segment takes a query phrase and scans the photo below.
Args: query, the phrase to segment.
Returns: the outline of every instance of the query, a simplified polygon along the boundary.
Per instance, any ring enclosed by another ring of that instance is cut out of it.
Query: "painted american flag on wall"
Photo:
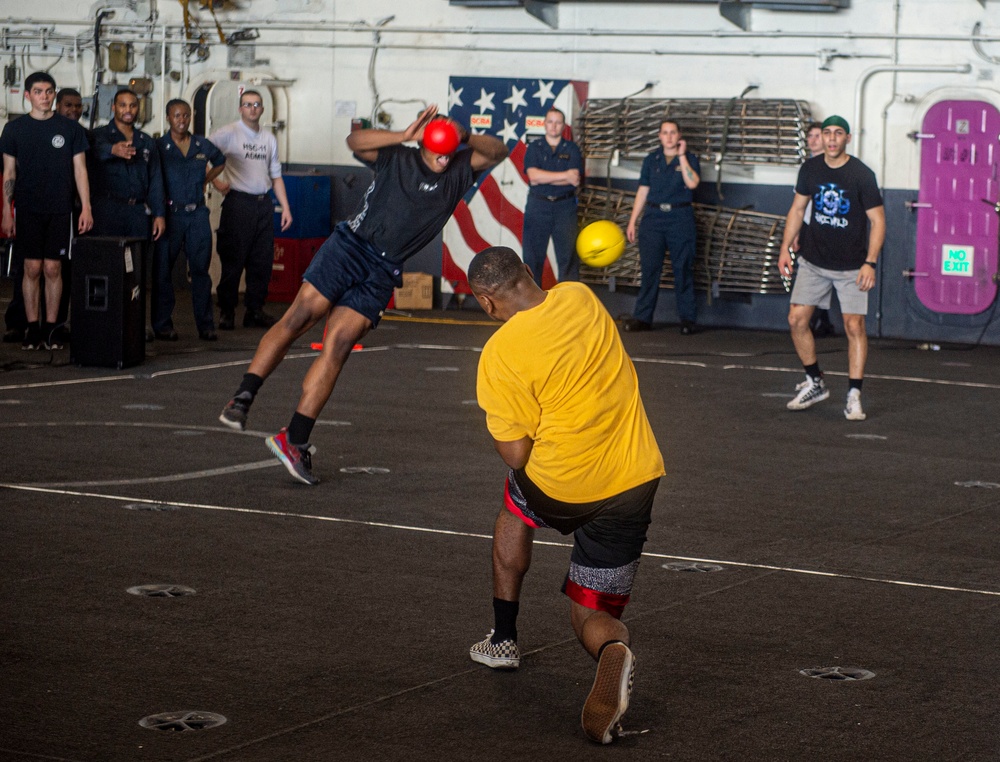
[[[443,231],[442,286],[449,282],[456,293],[470,293],[466,277],[467,268],[476,252],[493,245],[507,245],[521,255],[523,215],[528,191],[528,181],[523,166],[526,142],[544,134],[545,112],[554,105],[566,114],[567,125],[572,125],[587,96],[587,83],[570,80],[478,77],[451,77],[449,82],[448,115],[478,134],[492,134],[504,141],[510,153],[507,159],[482,178],[459,205]],[[551,242],[542,282],[547,286],[555,282],[555,258]]]

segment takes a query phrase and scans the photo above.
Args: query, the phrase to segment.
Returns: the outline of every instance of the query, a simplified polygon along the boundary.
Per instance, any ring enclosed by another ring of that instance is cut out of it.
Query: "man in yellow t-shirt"
[[[598,662],[597,676],[581,715],[584,732],[594,741],[609,744],[620,729],[618,723],[628,706],[634,662],[628,630],[619,619],[628,601],[650,519],[652,503],[665,466],[640,398],[635,370],[621,342],[614,321],[587,286],[567,281],[545,293],[535,283],[530,270],[509,247],[492,247],[475,256],[467,273],[474,296],[489,316],[504,323],[484,347],[478,370],[477,395],[499,455],[510,468],[493,538],[494,631],[470,649],[471,659],[493,668],[511,669],[519,667],[516,624],[521,586],[530,563],[534,529],[547,526],[574,537],[574,546],[563,590],[571,600],[571,623],[581,644]]]

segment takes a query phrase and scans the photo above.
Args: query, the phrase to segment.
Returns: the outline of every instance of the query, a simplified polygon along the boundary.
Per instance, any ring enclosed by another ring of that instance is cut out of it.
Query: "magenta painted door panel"
[[[998,200],[998,164],[1000,157],[1000,113],[993,105],[979,101],[941,101],[929,110],[923,122],[921,145],[921,163],[915,268],[915,289],[920,302],[935,312],[957,314],[975,314],[986,310],[996,296],[997,246],[998,217],[992,205]]]

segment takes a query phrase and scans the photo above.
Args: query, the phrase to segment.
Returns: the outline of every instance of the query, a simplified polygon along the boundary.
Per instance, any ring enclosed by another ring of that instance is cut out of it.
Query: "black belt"
[[[676,209],[692,206],[692,202],[678,202],[680,203],[668,204],[660,204],[650,203],[649,206],[656,208],[660,211],[665,212],[669,212]]]
[[[550,202],[554,202],[573,198],[576,194],[575,192],[556,196],[550,196],[538,194],[532,194],[531,198]]]
[[[131,198],[120,197],[109,193],[107,194],[107,198],[115,202],[131,206],[140,205],[145,205],[145,199]]]
[[[267,193],[261,194],[253,194],[232,189],[227,194],[239,197],[244,197],[258,201],[262,201],[269,198]]]
[[[167,201],[172,211],[176,212],[180,211],[187,212],[192,212],[205,204],[202,203],[194,203],[183,205],[179,205],[172,201]]]

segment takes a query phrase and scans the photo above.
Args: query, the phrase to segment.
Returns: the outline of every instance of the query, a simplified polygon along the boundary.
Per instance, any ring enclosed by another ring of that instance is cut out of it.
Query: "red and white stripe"
[[[443,257],[442,278],[453,283],[456,293],[469,293],[466,276],[467,269],[475,254],[488,247],[498,245],[508,246],[521,256],[522,248],[523,210],[526,204],[529,184],[523,168],[525,144],[518,141],[508,157],[484,179],[478,191],[468,203],[462,200],[443,230]],[[556,265],[554,250],[550,242],[543,282],[553,282]]]

